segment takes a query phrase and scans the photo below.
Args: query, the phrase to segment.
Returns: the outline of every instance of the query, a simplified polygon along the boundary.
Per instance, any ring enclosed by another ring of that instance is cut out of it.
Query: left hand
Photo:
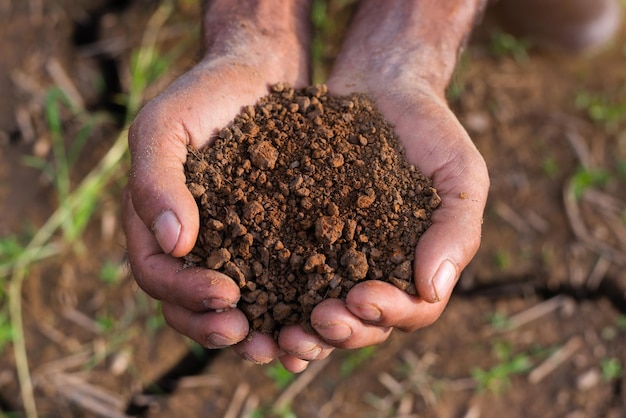
[[[359,78],[336,73],[328,82],[330,92],[341,95],[356,91],[368,93],[375,101],[379,109],[392,124],[405,148],[408,161],[418,167],[426,176],[431,177],[442,201],[441,206],[433,212],[432,225],[424,234],[417,245],[414,264],[414,278],[419,297],[414,297],[386,282],[373,280],[360,283],[349,292],[346,301],[331,299],[321,302],[312,312],[311,323],[327,345],[343,348],[358,348],[380,343],[388,338],[393,328],[411,331],[430,325],[439,318],[447,304],[461,272],[470,261],[479,247],[483,212],[489,185],[487,170],[483,159],[469,137],[440,94],[426,84],[396,85],[382,92],[368,86],[386,85],[384,83],[354,84]],[[281,348],[302,344],[302,336],[285,330],[281,334]],[[316,339],[312,336],[308,336],[311,345]]]

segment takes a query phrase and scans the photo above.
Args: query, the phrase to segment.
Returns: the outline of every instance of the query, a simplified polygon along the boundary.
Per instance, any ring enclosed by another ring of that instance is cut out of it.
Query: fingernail
[[[237,304],[232,301],[218,298],[208,298],[201,301],[203,308],[209,310],[214,310],[218,312],[227,310],[232,309],[237,307]]]
[[[242,352],[238,354],[245,360],[253,363],[259,365],[268,364],[274,359],[270,358],[254,358],[251,356],[246,352]]]
[[[154,222],[152,229],[158,242],[162,249],[166,254],[170,254],[176,246],[179,236],[181,228],[181,225],[177,218],[172,211],[166,210],[159,215]]]
[[[317,326],[315,327],[325,340],[332,342],[342,342],[349,338],[352,334],[351,328],[346,325],[342,324],[327,324],[322,326]]]
[[[439,267],[432,280],[432,283],[436,302],[440,301],[444,297],[451,292],[456,280],[457,274],[457,267],[451,260],[444,260]]]
[[[292,355],[303,360],[314,360],[319,356],[322,351],[322,348],[318,346],[313,346],[310,350],[301,352],[297,352],[289,353]]]
[[[207,340],[210,348],[221,348],[233,345],[233,344],[237,342],[223,335],[218,333],[213,333],[207,336]]]
[[[372,305],[358,305],[354,306],[350,305],[348,309],[360,318],[365,321],[374,322],[380,321],[382,318],[382,312],[376,307]]]

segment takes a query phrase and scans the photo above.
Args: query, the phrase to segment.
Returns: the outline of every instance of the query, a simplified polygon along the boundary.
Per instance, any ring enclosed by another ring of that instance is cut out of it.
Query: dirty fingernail
[[[209,345],[209,348],[221,348],[225,347],[230,346],[236,343],[236,341],[221,334],[217,333],[213,333],[207,336],[207,341]]]
[[[327,325],[315,327],[325,340],[333,342],[340,342],[344,341],[349,338],[352,334],[351,328],[346,325],[342,324],[327,324]]]
[[[251,362],[258,365],[266,364],[272,361],[274,359],[270,358],[255,358],[246,352],[242,352],[238,354],[247,361]]]
[[[449,260],[445,260],[439,267],[432,280],[434,292],[436,300],[434,301],[439,301],[450,293],[455,283],[457,275],[457,269],[455,264]]]
[[[290,354],[303,360],[314,360],[319,356],[322,351],[322,347],[316,346],[307,351],[294,353],[290,353]]]
[[[154,222],[152,229],[158,242],[162,249],[166,254],[170,254],[175,248],[180,235],[181,225],[177,218],[172,211],[166,210],[159,215]]]
[[[376,307],[372,305],[357,305],[349,309],[354,313],[360,318],[365,321],[374,322],[380,321],[382,318],[382,312]]]
[[[236,302],[230,301],[225,299],[215,298],[209,298],[202,300],[202,307],[207,310],[224,311],[231,309],[236,308],[237,304]]]

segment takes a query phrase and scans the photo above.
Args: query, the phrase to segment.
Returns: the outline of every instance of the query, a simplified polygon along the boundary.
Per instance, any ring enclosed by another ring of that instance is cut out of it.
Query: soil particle
[[[440,205],[440,199],[430,180],[408,163],[392,127],[383,118],[368,98],[362,95],[338,97],[328,95],[326,86],[320,85],[297,90],[283,84],[272,86],[271,93],[253,106],[246,106],[229,126],[221,131],[212,146],[189,152],[185,169],[188,187],[199,206],[201,222],[199,238],[192,252],[185,257],[187,266],[203,265],[227,274],[240,286],[242,295],[239,306],[249,319],[252,329],[277,335],[282,325],[300,324],[310,331],[309,317],[314,306],[326,298],[345,298],[349,289],[362,280],[385,280],[415,296],[416,292],[411,279],[415,247],[419,238],[430,225],[431,213]]]

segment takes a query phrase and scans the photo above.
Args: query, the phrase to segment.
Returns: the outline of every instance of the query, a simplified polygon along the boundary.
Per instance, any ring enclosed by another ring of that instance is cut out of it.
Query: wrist
[[[310,29],[309,22],[310,0],[289,1],[275,0],[245,0],[236,2],[229,0],[206,0],[204,4],[203,35],[204,51],[202,60],[206,62],[221,59],[253,68],[275,81],[285,81],[293,83],[308,78],[309,70]]]
[[[365,84],[366,93],[393,88],[401,89],[412,86],[431,91],[443,98],[456,64],[457,59],[485,5],[486,0],[390,0],[383,2],[376,0],[363,0],[356,15],[350,32],[347,37],[334,69],[348,89],[356,83]]]

